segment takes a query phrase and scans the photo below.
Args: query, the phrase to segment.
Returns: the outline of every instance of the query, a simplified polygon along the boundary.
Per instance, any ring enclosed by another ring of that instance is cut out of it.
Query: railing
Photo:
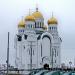
[[[75,68],[71,69],[71,68],[64,69],[66,68],[49,68],[45,67],[47,68],[42,68],[34,69],[30,70],[32,69],[16,69],[18,68],[10,69],[8,71],[9,75],[29,75],[30,74],[31,75],[31,73],[35,73],[40,71],[47,70],[51,72],[52,71],[67,72],[74,72],[75,74]],[[2,71],[5,75],[7,73],[7,69],[3,69],[1,70],[0,71],[1,73]]]

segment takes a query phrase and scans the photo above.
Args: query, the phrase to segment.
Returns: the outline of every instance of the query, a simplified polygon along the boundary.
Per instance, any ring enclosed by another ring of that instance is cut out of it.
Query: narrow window
[[[34,54],[34,49],[33,51],[33,56]]]
[[[24,35],[24,38],[27,39],[27,36],[29,35]]]
[[[35,29],[36,27],[36,21],[35,23]]]
[[[36,21],[36,28],[38,28],[38,23]]]
[[[42,44],[41,46],[41,58],[42,56]]]
[[[23,31],[24,33],[24,30]]]
[[[40,29],[42,26],[41,25],[41,21],[40,24]]]
[[[38,23],[38,29],[39,27],[39,21]]]
[[[55,62],[56,64],[56,59]]]
[[[32,29],[32,25],[31,23],[31,27]]]
[[[42,23],[42,27],[44,25],[43,21]]]
[[[58,55],[58,50],[57,52],[57,57]]]
[[[55,58],[56,56],[56,48],[55,50]]]

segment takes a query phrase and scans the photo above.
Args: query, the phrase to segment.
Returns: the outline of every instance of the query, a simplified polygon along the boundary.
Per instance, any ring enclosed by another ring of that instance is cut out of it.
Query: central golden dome
[[[48,21],[48,25],[51,24],[58,24],[57,19],[54,17],[50,18]]]
[[[25,21],[35,21],[35,19],[33,15],[29,15],[25,17]]]
[[[25,22],[22,20],[21,20],[18,25],[18,27],[20,27],[24,28],[25,26]]]
[[[38,10],[38,8],[36,8],[36,10],[32,15],[36,18],[43,18],[43,16]]]

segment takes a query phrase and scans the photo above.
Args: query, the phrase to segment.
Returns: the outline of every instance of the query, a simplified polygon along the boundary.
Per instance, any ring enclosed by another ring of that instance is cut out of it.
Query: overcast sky
[[[14,37],[17,32],[17,25],[18,23],[22,18],[23,15],[24,19],[27,14],[28,16],[29,10],[30,9],[32,10],[30,11],[31,13],[35,11],[36,5],[38,5],[39,10],[42,14],[44,16],[45,24],[46,26],[47,24],[47,20],[51,17],[52,11],[54,15],[57,19],[59,24],[58,23],[58,28],[59,34],[62,39],[61,52],[61,62],[65,62],[68,66],[68,62],[71,60],[73,62],[74,62],[75,52],[75,0],[0,0],[0,63],[6,63],[7,46],[7,33],[9,30],[10,34],[10,64],[14,65],[15,52],[14,47]]]

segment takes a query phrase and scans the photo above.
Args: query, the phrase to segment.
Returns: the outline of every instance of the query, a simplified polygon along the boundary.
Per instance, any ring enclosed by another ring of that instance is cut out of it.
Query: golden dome
[[[35,21],[35,19],[33,15],[28,15],[27,17],[26,15],[25,21]]]
[[[36,8],[36,13],[35,11],[32,15],[36,18],[43,18],[43,16],[38,10],[38,8]]]
[[[43,18],[42,14],[38,11],[37,11],[32,14],[35,18]]]
[[[57,19],[54,17],[50,18],[48,21],[48,25],[51,24],[58,24]]]
[[[24,28],[25,26],[25,22],[22,20],[21,20],[18,25],[18,27],[20,27]]]
[[[45,25],[44,24],[43,29],[47,30],[47,26]]]

